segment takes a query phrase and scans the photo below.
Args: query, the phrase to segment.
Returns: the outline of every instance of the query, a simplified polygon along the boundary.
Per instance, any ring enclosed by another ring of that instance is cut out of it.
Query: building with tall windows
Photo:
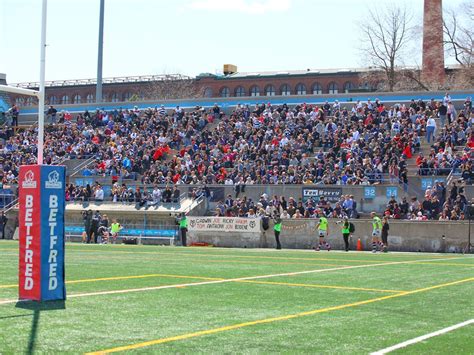
[[[226,71],[222,74],[203,73],[193,78],[179,74],[173,75],[161,75],[139,76],[107,78],[103,79],[103,102],[121,102],[160,99],[152,89],[153,85],[167,83],[172,84],[185,80],[191,83],[195,88],[193,95],[197,97],[219,98],[240,97],[287,96],[333,94],[355,92],[372,91],[376,90],[376,85],[364,82],[362,74],[372,70],[367,68],[341,69],[325,69],[317,70],[313,69],[286,71],[238,72],[236,67],[232,66],[236,71]],[[52,105],[91,104],[95,102],[95,87],[96,81],[92,79],[79,79],[75,80],[52,81],[46,82],[46,103]],[[11,102],[23,106],[37,105],[34,99],[11,94]],[[10,85],[33,89],[37,89],[40,83],[30,82]]]

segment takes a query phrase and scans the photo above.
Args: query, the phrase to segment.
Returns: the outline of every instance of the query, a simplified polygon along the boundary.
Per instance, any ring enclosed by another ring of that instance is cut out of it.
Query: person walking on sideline
[[[314,249],[319,252],[324,245],[328,251],[332,250],[330,245],[325,239],[328,235],[329,230],[328,229],[328,221],[326,217],[322,216],[320,218],[316,228],[318,231],[319,239],[319,243],[317,247]]]
[[[383,218],[382,225],[382,231],[381,235],[382,241],[382,248],[383,252],[388,252],[388,237],[389,225],[388,216],[384,216]]]
[[[282,219],[277,215],[276,214],[274,221],[274,232],[276,243],[276,249],[280,250],[281,249],[281,245],[280,240],[279,238],[282,226]]]
[[[185,213],[182,213],[181,219],[179,221],[179,227],[181,234],[181,242],[182,246],[187,246],[186,240],[186,236],[188,224],[188,221],[186,216]]]
[[[380,238],[382,227],[382,223],[381,219],[377,216],[375,212],[371,212],[373,230],[372,231],[372,252],[376,254],[377,248],[379,246],[382,250]]]

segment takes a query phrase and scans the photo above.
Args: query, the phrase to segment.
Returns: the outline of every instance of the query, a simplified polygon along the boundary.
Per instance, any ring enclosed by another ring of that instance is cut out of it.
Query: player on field
[[[382,245],[380,239],[382,227],[382,223],[381,219],[377,216],[375,212],[371,212],[372,222],[372,253],[376,253],[378,247],[380,247],[381,252],[382,250]]]
[[[314,249],[319,252],[324,245],[329,252],[331,248],[331,247],[329,243],[325,241],[325,239],[328,235],[329,230],[328,229],[328,221],[326,217],[322,216],[320,218],[316,228],[318,230],[319,240],[319,245]]]

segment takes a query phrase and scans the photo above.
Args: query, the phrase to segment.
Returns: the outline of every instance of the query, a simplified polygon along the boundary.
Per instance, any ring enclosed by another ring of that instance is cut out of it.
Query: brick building
[[[307,69],[306,70],[242,73],[236,72],[221,76],[210,74],[201,74],[196,78],[196,82],[202,90],[204,96],[209,97],[242,97],[246,96],[307,95],[333,94],[354,91],[371,91],[372,89],[368,83],[362,83],[360,80],[360,73],[364,70],[358,69],[318,70]]]
[[[332,94],[357,91],[373,91],[369,84],[361,81],[359,75],[369,69],[348,69],[316,70],[309,69],[305,70],[243,73],[237,72],[226,73],[228,75],[201,74],[194,78],[178,75],[164,75],[106,78],[103,82],[103,102],[123,102],[131,99],[144,100],[152,98],[149,92],[154,83],[172,82],[182,80],[191,81],[196,88],[197,95],[204,97],[224,97],[309,95]],[[54,105],[87,103],[91,104],[95,102],[95,87],[96,83],[94,79],[53,81],[46,83],[46,103]],[[10,94],[11,101],[23,106],[29,106],[37,104],[33,98]],[[39,84],[34,82],[12,85],[33,89],[38,88]]]

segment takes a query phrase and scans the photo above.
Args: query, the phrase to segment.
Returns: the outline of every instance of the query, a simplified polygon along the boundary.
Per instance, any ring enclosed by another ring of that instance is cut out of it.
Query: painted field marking
[[[192,257],[187,257],[186,260],[197,260],[204,263],[206,262],[213,263],[245,263],[249,264],[288,265],[323,266],[341,266],[341,264],[320,263],[317,261],[333,261],[342,262],[346,261],[350,262],[355,260],[351,260],[332,258],[295,258],[300,259],[315,261],[310,263],[294,262],[274,262],[252,261],[223,260],[212,260],[192,259]],[[459,259],[451,257],[452,258],[436,259],[429,259],[432,261],[424,262],[416,262],[416,264],[423,265],[444,265],[449,266],[470,267],[474,267],[474,263],[470,264],[460,263],[453,263],[437,262],[442,260]],[[123,259],[105,256],[79,256],[82,258],[86,258],[106,260],[121,260]],[[140,260],[169,261],[176,261],[176,258],[147,258],[145,257]],[[360,262],[367,261],[365,262],[372,263],[383,262],[387,263],[391,261],[364,260],[360,260]],[[171,253],[163,253],[160,255],[174,255]],[[278,257],[278,259],[286,259],[283,257]],[[221,255],[214,255],[217,257]]]
[[[245,258],[279,259],[292,260],[311,260],[315,261],[319,260],[328,261],[342,261],[366,263],[375,263],[390,262],[392,261],[378,260],[369,260],[351,259],[341,258],[307,257],[277,256],[255,255],[240,255],[228,254],[208,253],[184,252],[141,251],[126,251],[105,249],[103,250],[94,249],[96,250],[80,249],[71,249],[74,251],[86,252],[91,253],[95,252],[103,254],[104,250],[107,253],[130,254],[147,254],[158,255],[201,256],[222,257]],[[442,255],[438,256],[432,255],[434,256],[423,260],[431,261],[458,259],[459,257],[446,256]],[[352,255],[368,256],[373,257],[372,253],[361,252],[361,254],[354,254]],[[344,252],[332,251],[333,255],[348,255]],[[317,256],[318,255],[326,254],[328,253],[321,252],[318,254],[312,250],[313,255]],[[415,257],[417,255],[406,255]],[[404,255],[395,255],[399,257]],[[466,259],[470,257],[462,257]],[[391,254],[390,254],[390,256],[396,256]]]
[[[334,261],[368,263],[376,263],[389,262],[391,261],[377,260],[365,260],[353,259],[331,258],[322,258],[318,257],[310,258],[277,256],[249,255],[218,254],[193,253],[189,252],[182,253],[158,252],[140,252],[124,251],[114,250],[112,251],[108,250],[104,253],[119,254],[150,254],[159,256],[159,255],[181,256],[192,257],[194,256],[199,257],[204,257],[208,256],[213,257],[221,257],[253,259],[277,259],[294,260],[317,261],[321,260],[324,261]],[[75,249],[74,251],[88,252],[89,253],[94,252],[101,253],[101,251],[97,250]],[[158,256],[155,260],[161,260]],[[317,255],[315,251],[315,255]]]
[[[407,264],[411,264],[426,260],[413,260],[409,261],[401,261],[375,264],[344,266],[335,268],[321,269],[309,270],[276,274],[264,275],[236,278],[215,280],[191,283],[155,286],[131,289],[127,289],[81,293],[69,295],[68,298],[75,298],[80,297],[102,295],[121,294],[135,292],[140,292],[164,289],[196,286],[234,282],[245,280],[253,280],[267,278],[286,276],[291,276],[304,274],[319,273],[333,271],[381,266]],[[0,301],[0,305],[18,302],[17,300],[11,299],[10,300]]]
[[[320,263],[317,261],[333,261],[342,262],[346,261],[350,262],[355,260],[350,260],[334,258],[292,258],[295,259],[301,259],[315,261],[310,263],[294,262],[274,262],[252,261],[222,260],[211,260],[193,259],[205,263],[205,262],[214,263],[237,263],[279,265],[294,265],[317,266],[341,266],[341,264]],[[416,264],[423,265],[440,265],[466,267],[474,267],[474,263],[470,264],[460,263],[452,263],[438,262],[441,261],[455,259],[459,259],[459,257],[451,257],[449,258],[428,259],[431,261],[423,262],[416,262]],[[78,256],[76,257],[105,260],[122,260],[122,258],[116,258],[108,256],[101,255],[97,256]],[[148,258],[144,257],[140,260],[169,261],[177,261],[177,258]],[[365,261],[369,263],[385,262],[386,263],[391,261],[361,260],[359,262]],[[162,253],[159,255],[174,255],[171,253]],[[119,253],[134,254],[131,252],[116,252]],[[186,257],[187,260],[193,260],[192,257]],[[273,257],[279,259],[286,259],[283,257]],[[226,256],[216,254],[215,257],[222,256]],[[254,256],[253,258],[258,258],[258,256]],[[144,253],[147,254],[154,254],[152,253]],[[183,253],[179,255],[185,255]],[[269,258],[268,256],[263,258]]]
[[[104,250],[97,249],[93,250],[83,249],[78,248],[90,247],[93,248],[95,244],[85,245],[67,242],[68,251],[74,251],[103,252]],[[400,252],[394,251],[390,253],[390,257],[420,257],[420,252]],[[445,259],[458,258],[455,256],[451,257],[447,252],[445,255],[437,253],[421,253],[425,256],[429,256],[433,259],[441,258]],[[234,248],[237,250],[245,250],[245,252],[251,253],[274,252],[274,249],[266,249],[256,248],[252,249]],[[295,253],[307,253],[314,254],[314,250],[298,249],[289,249],[284,252]],[[228,248],[213,247],[212,249],[207,249],[208,252],[217,253],[223,250],[228,250]],[[134,248],[127,245],[114,245],[113,248],[120,249],[127,249]],[[2,241],[0,244],[13,245],[18,245],[18,241],[10,241]],[[370,255],[370,250],[365,252],[358,252],[352,255],[358,255],[362,256],[365,254]],[[347,255],[346,252],[334,250],[333,249],[332,254],[342,254]],[[133,251],[128,253],[150,253],[154,254],[156,252],[137,252]],[[0,250],[16,250],[13,248],[0,248]],[[181,254],[193,254],[195,253],[190,251]],[[468,258],[474,259],[474,257],[464,256]],[[182,249],[179,247],[174,247],[174,249]],[[165,252],[164,254],[174,254]]]
[[[390,257],[418,257],[421,255],[434,258],[432,259],[443,258],[457,258],[454,254],[450,253],[416,252],[412,252],[390,251]],[[247,253],[272,253],[276,251],[274,249],[256,248],[233,248],[233,250],[239,250],[244,251]],[[164,247],[156,246],[161,250],[167,249],[178,250],[184,254],[192,254],[194,253],[193,249],[198,251],[198,248],[189,247],[185,249],[181,247],[170,247],[166,246]],[[296,254],[302,253],[315,254],[314,250],[310,249],[286,249],[281,252]],[[97,245],[91,244],[87,245],[76,243],[68,243],[68,247],[72,250],[82,250],[75,248],[88,247],[93,247]],[[210,253],[217,253],[223,251],[229,251],[229,248],[217,247],[212,247],[205,250]],[[127,245],[118,244],[116,245],[109,245],[109,247],[120,249],[130,249],[135,247]],[[354,255],[373,255],[371,251],[362,251],[351,254]],[[346,251],[332,250],[330,253],[347,255]],[[464,257],[474,259],[474,256],[471,257],[464,254]],[[98,249],[93,250],[94,251],[102,252],[104,250]],[[155,253],[153,252],[141,252],[144,253]],[[85,249],[81,249],[85,251],[92,251]],[[141,247],[142,250],[148,247]]]
[[[137,275],[123,276],[109,277],[95,278],[87,279],[69,280],[64,283],[69,284],[85,283],[94,282],[109,281],[124,280],[132,279],[153,278],[157,277],[172,278],[195,279],[208,280],[222,280],[222,278],[216,278],[196,276],[179,275],[161,274],[146,274],[144,275]],[[12,284],[10,285],[0,285],[0,289],[3,288],[13,288],[19,286],[16,284]]]
[[[469,320],[440,330],[418,337],[412,339],[395,345],[375,352],[371,353],[371,355],[383,355],[398,349],[400,349],[408,346],[425,340],[434,337],[444,334],[457,329],[474,323],[474,318]]]
[[[18,287],[18,285],[16,284],[8,284],[10,285],[6,284],[8,285],[0,285],[0,289],[11,288]]]
[[[222,278],[203,277],[199,276],[178,275],[168,274],[146,274],[144,275],[133,275],[127,276],[105,277],[101,278],[85,279],[66,281],[66,283],[71,284],[79,283],[94,282],[104,281],[119,280],[150,278],[158,277],[171,278],[196,279],[207,280],[222,280]]]
[[[219,278],[183,275],[161,274],[147,274],[145,275],[137,275],[123,276],[109,277],[86,279],[72,280],[66,281],[66,284],[71,284],[95,282],[125,280],[134,279],[153,278],[157,277],[187,279],[214,280],[226,280],[223,278]],[[248,280],[235,281],[235,282],[248,283],[267,285],[275,285],[297,287],[320,288],[365,291],[396,293],[405,292],[401,290],[391,290],[368,288],[351,287],[331,285],[311,284],[279,282],[271,282]],[[15,284],[9,285],[1,285],[0,288],[15,288],[19,286]],[[165,287],[169,285],[161,285]]]
[[[366,291],[373,292],[396,293],[402,293],[406,291],[396,290],[375,289],[373,288],[364,288],[344,286],[325,285],[319,284],[310,284],[294,283],[280,282],[262,281],[246,280],[236,281],[242,283],[247,283],[267,285],[276,285],[298,287],[319,288],[336,289],[347,290]]]
[[[150,341],[129,345],[112,348],[94,352],[87,353],[86,355],[96,355],[130,350],[181,340],[237,329],[255,325],[264,324],[307,316],[316,314],[329,312],[368,304],[418,293],[468,282],[474,281],[474,278],[468,278],[456,281],[400,293],[347,304],[319,309],[282,316],[263,319],[231,325],[212,329],[189,333],[171,337],[162,338]]]
[[[293,265],[316,266],[346,266],[341,263],[336,264],[326,263],[314,262],[310,263],[296,262],[282,262],[252,261],[230,260],[220,260],[198,259],[186,258],[187,261],[198,261],[203,264],[208,263],[237,263],[246,264],[269,265]],[[102,260],[123,260],[123,257],[97,256],[80,256],[81,259]],[[140,260],[165,261],[174,261],[177,263],[182,263],[182,259],[170,258],[153,258],[141,257]],[[334,261],[339,261],[334,259],[330,259]]]
[[[256,265],[293,265],[316,266],[341,266],[341,264],[321,263],[316,262],[312,263],[292,262],[281,262],[263,261],[259,261],[237,260],[213,260],[205,259],[207,260],[198,259],[194,259],[200,262],[205,263],[227,263],[246,264],[251,265],[255,264]],[[191,258],[186,258],[189,260],[194,260]],[[333,261],[337,261],[334,258]]]
[[[457,263],[449,263],[439,262],[441,263],[433,262],[420,262],[415,264],[419,265],[438,265],[455,266],[470,267],[474,267],[474,262],[473,264]]]

